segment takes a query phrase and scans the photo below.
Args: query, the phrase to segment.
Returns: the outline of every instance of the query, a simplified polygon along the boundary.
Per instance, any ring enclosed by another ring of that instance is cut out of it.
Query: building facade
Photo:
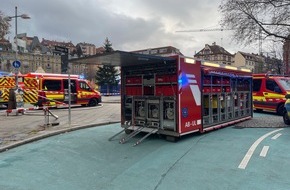
[[[205,44],[205,47],[197,53],[194,56],[194,58],[200,59],[217,63],[222,64],[228,65],[232,65],[233,63],[233,55],[227,51],[222,47],[218,45],[215,42],[211,45]]]
[[[261,73],[263,68],[263,61],[262,57],[259,56],[255,54],[246,53],[244,52],[238,51],[238,52],[234,54],[234,61],[232,65],[236,67],[240,67],[249,69],[254,73]]]
[[[93,44],[82,42],[84,43],[78,43],[76,46],[81,49],[83,57],[84,56],[95,55],[96,53],[96,46]]]
[[[76,48],[74,44],[70,41],[71,42],[61,42],[53,40],[49,40],[42,38],[41,45],[42,45],[48,48],[53,51],[54,51],[56,45],[57,46],[68,48],[68,53],[72,55],[75,54]]]
[[[270,72],[273,74],[282,74],[284,73],[283,68],[282,61],[274,57],[272,57],[250,53],[247,53],[239,51],[234,55],[234,61],[233,66],[245,68],[249,69],[254,73],[266,73]]]
[[[35,72],[40,66],[45,72],[54,73],[61,73],[61,57],[58,55],[54,55],[51,50],[47,47],[42,45],[39,41],[38,37],[34,36],[35,37],[29,37],[25,34],[21,35],[22,34],[18,35],[20,43],[18,45],[17,50],[18,48],[17,59],[21,62],[21,66],[18,70],[23,74],[30,72]],[[11,65],[15,61],[16,55],[16,46],[14,49],[12,43],[7,50],[7,48],[0,50],[0,70],[10,72],[15,72],[15,68]]]

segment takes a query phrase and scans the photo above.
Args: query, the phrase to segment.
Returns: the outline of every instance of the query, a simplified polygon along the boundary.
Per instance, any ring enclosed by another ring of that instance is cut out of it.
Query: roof
[[[180,50],[172,46],[165,46],[163,47],[151,48],[139,50],[133,51],[131,52],[136,53],[147,54],[156,55],[161,55],[166,54],[166,55],[170,54],[174,54],[183,55],[180,51]]]
[[[263,62],[262,58],[263,57],[256,54],[247,53],[239,51],[237,52],[240,53],[244,58],[248,60],[252,60],[258,62]]]
[[[222,47],[214,43],[211,45],[206,44],[205,47],[206,48],[204,48],[197,53],[196,56],[198,55],[213,54],[220,54],[233,55],[227,51]],[[210,50],[210,52],[208,53],[204,53],[205,50]]]
[[[133,66],[147,64],[152,64],[167,61],[175,61],[175,59],[167,57],[156,56],[144,54],[135,53],[131,52],[119,51],[114,51],[112,52],[106,53],[89,56],[80,58],[70,59],[69,62],[75,64],[93,64],[102,65],[123,66]]]
[[[45,46],[56,46],[71,47],[75,47],[71,41],[69,42],[61,42],[53,40],[49,40],[42,38],[41,44]]]

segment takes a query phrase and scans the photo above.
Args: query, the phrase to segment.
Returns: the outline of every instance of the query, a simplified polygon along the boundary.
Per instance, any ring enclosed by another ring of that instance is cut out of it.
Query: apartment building
[[[46,47],[52,50],[54,50],[56,45],[57,46],[68,48],[68,53],[72,55],[76,53],[76,47],[71,41],[67,42],[61,42],[53,40],[49,40],[42,38],[41,44]]]
[[[254,73],[265,73],[270,72],[274,74],[280,74],[284,73],[283,69],[283,65],[282,61],[274,57],[272,57],[261,55],[251,53],[247,53],[239,51],[234,55],[234,62],[233,66],[245,68],[249,69]]]
[[[234,61],[233,66],[246,68],[251,70],[254,73],[261,73],[263,68],[264,63],[262,62],[264,61],[262,57],[257,55],[258,54],[252,54],[239,51],[234,55]]]
[[[82,54],[83,56],[94,55],[96,54],[96,46],[93,44],[82,42],[84,43],[79,43],[76,45],[77,49],[80,48],[82,52]]]
[[[37,36],[31,37],[27,37],[26,34],[18,36],[21,43],[18,43],[18,48],[17,46],[18,52],[17,58],[22,64],[18,71],[24,74],[30,72],[35,72],[40,66],[45,72],[56,73],[61,73],[61,57],[58,55],[54,55],[51,49],[41,44]],[[12,67],[12,64],[15,60],[15,56],[16,46],[14,49],[12,44],[5,47],[12,47],[0,50],[0,70],[11,72],[15,72],[15,68]],[[4,45],[0,45],[0,47],[2,46]]]
[[[232,65],[233,63],[233,55],[227,51],[222,47],[218,45],[215,42],[211,44],[213,45],[205,44],[204,48],[194,55],[194,58],[200,59],[217,63],[221,64]]]

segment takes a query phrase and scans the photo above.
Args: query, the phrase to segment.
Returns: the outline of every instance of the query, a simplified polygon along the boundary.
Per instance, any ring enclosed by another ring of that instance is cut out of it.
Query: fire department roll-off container
[[[96,59],[99,64],[109,64],[121,67],[121,125],[123,130],[110,139],[123,132],[128,134],[119,143],[124,143],[137,134],[141,132],[145,132],[143,137],[136,142],[135,145],[139,143],[151,134],[157,133],[165,136],[170,139],[174,139],[183,135],[196,132],[203,132],[219,128],[248,119],[252,118],[252,73],[246,69],[240,69],[231,66],[201,61],[179,55],[168,57],[161,57],[117,51],[108,55],[96,56]]]

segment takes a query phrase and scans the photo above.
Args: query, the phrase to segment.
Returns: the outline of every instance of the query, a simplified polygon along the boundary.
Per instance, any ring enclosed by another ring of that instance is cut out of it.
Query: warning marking
[[[271,138],[271,139],[275,140],[283,134],[279,133],[277,134]]]
[[[261,157],[266,157],[267,153],[269,149],[269,146],[264,146],[260,154]]]
[[[284,130],[282,129],[277,129],[262,136],[252,144],[252,145],[246,154],[241,162],[238,167],[240,169],[245,169],[255,150],[260,143],[266,138],[274,133],[278,132],[279,131]]]

